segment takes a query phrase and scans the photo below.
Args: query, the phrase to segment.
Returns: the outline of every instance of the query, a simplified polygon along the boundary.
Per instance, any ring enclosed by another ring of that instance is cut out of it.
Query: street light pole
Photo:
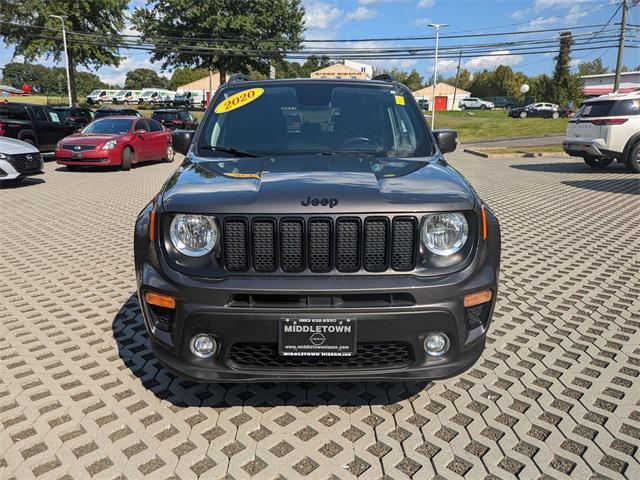
[[[431,124],[431,129],[434,130],[435,114],[435,106],[437,75],[438,50],[439,48],[439,32],[440,28],[450,26],[447,24],[443,24],[433,23],[428,26],[435,28],[436,32],[436,39],[434,61],[433,85],[432,102],[431,109],[432,113]]]
[[[65,60],[67,81],[68,97],[69,105],[71,108],[72,104],[71,84],[70,75],[69,60],[68,56],[67,47],[66,37],[65,22],[64,20],[67,16],[58,15],[54,15],[50,14],[49,17],[56,18],[60,19],[62,26],[63,43],[64,49]]]

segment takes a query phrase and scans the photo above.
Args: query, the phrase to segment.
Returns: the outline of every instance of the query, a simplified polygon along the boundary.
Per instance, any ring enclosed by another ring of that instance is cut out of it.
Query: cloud
[[[343,11],[333,4],[321,2],[316,2],[305,7],[305,24],[307,28],[324,30],[335,26],[335,22],[343,16]]]
[[[429,24],[433,23],[431,19],[429,18],[416,18],[413,23],[414,26],[429,26]]]
[[[364,6],[359,6],[354,10],[346,14],[346,21],[358,21],[372,18],[376,17],[378,13],[377,11]]]
[[[464,62],[463,67],[471,71],[475,71],[483,69],[491,70],[500,65],[517,65],[523,61],[523,57],[520,55],[509,55],[509,50],[503,50],[491,52],[491,55],[482,56],[469,59],[468,61]]]
[[[446,59],[439,59],[438,62],[438,70],[439,74],[443,72],[449,72],[456,71],[457,69],[458,62],[454,60]]]
[[[417,5],[417,8],[420,9],[425,9],[434,6],[435,2],[435,0],[420,0]]]

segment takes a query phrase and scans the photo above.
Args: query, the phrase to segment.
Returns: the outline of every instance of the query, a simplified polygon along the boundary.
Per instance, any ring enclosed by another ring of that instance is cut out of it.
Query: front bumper
[[[145,221],[143,212],[137,224],[135,256],[138,295],[152,350],[161,363],[177,375],[199,382],[332,381],[391,381],[432,379],[449,377],[470,368],[482,353],[496,298],[500,258],[500,233],[497,221],[491,214],[488,240],[479,246],[472,262],[461,271],[438,277],[422,277],[414,275],[367,275],[344,277],[321,275],[300,277],[230,276],[218,279],[205,279],[184,275],[171,268],[153,247],[143,247]],[[299,364],[277,354],[278,320],[282,318],[351,318],[356,320],[358,354],[343,362],[315,362],[308,356]],[[189,343],[193,336],[202,332],[216,338],[218,348],[214,356],[205,360],[191,353]],[[450,350],[441,357],[428,356],[422,347],[425,336],[432,332],[445,332],[451,341]],[[144,299],[145,292],[163,293],[177,298],[174,312],[151,306]],[[493,292],[492,300],[473,312],[462,304],[464,295],[488,289]],[[270,304],[245,300],[258,297],[287,299]],[[406,301],[381,303],[374,300],[386,295]],[[346,298],[357,297],[357,302],[349,303]]]
[[[121,150],[117,148],[110,150],[102,150],[98,149],[80,152],[82,157],[74,156],[72,151],[61,149],[56,149],[54,154],[57,163],[63,165],[94,166],[117,166],[121,165]]]
[[[44,169],[43,158],[38,154],[39,157],[30,162],[26,162],[21,160],[14,160],[10,159],[6,160],[0,160],[0,181],[7,180],[14,180],[28,176],[38,175],[43,173]]]

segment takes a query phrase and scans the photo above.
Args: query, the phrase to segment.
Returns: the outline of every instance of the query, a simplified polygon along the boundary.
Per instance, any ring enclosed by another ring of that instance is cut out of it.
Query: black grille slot
[[[360,221],[356,218],[337,219],[336,228],[336,267],[338,271],[345,272],[354,272],[360,270]]]
[[[331,220],[327,219],[313,219],[308,222],[308,253],[309,257],[308,261],[309,269],[314,272],[327,272],[331,270]]]
[[[41,171],[41,154],[37,153],[27,154],[12,155],[10,158],[10,162],[15,170],[20,174],[35,173]]]
[[[387,270],[388,260],[387,250],[388,238],[388,220],[384,218],[372,218],[365,221],[364,234],[364,259],[363,261],[364,267],[367,271],[376,272]]]
[[[375,368],[397,368],[408,366],[413,360],[413,354],[410,345],[400,342],[389,342],[385,343],[361,343],[357,345],[356,355],[349,357],[293,357],[279,356],[277,344],[239,343],[232,345],[229,354],[229,361],[233,366],[253,369],[258,368],[305,368],[314,369],[335,368],[352,369]]]
[[[304,250],[303,246],[304,230],[303,220],[299,219],[282,219],[280,226],[281,264],[282,270],[286,272],[301,272],[304,268]]]
[[[96,147],[96,145],[82,144],[67,144],[62,146],[63,150],[74,151],[78,152],[85,151],[94,150]]]
[[[271,219],[256,219],[253,223],[252,239],[253,245],[253,266],[256,271],[265,272],[274,271],[276,268],[276,254],[275,231],[275,221]]]
[[[227,219],[224,223],[224,245],[225,267],[231,271],[244,271],[248,270],[247,241],[247,221],[244,219]]]
[[[408,271],[413,270],[415,263],[416,241],[416,219],[408,217],[402,217],[393,219],[392,228],[392,269],[399,271]]]

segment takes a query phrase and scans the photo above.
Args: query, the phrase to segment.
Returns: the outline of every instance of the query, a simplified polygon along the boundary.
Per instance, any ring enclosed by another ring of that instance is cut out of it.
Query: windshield
[[[54,108],[54,112],[58,114],[61,119],[61,120],[65,120],[70,116],[71,110],[67,108],[68,109],[60,108],[62,109]]]
[[[99,89],[97,90],[95,90],[91,92],[88,96],[97,96],[103,91]]]
[[[162,121],[163,120],[170,120],[177,119],[179,115],[175,112],[159,112],[157,111],[152,114],[152,118],[156,120]]]
[[[390,86],[373,85],[369,86],[347,85],[338,81],[334,83],[300,83],[285,85],[266,85],[262,88],[252,89],[237,87],[226,89],[222,97],[217,99],[216,106],[225,104],[225,99],[235,94],[263,90],[259,95],[248,94],[252,100],[241,102],[224,113],[211,113],[208,117],[199,140],[198,150],[200,155],[214,155],[213,149],[236,149],[258,155],[316,153],[320,154],[345,153],[365,153],[379,156],[398,157],[427,156],[432,155],[433,147],[424,119],[409,94]]]
[[[148,98],[152,96],[155,92],[153,91],[147,91],[143,93],[142,97],[144,98]]]
[[[125,90],[121,90],[117,92],[114,96],[118,97],[123,96],[128,92]]]
[[[88,125],[82,132],[84,134],[119,134],[121,135],[126,134],[130,131],[132,120],[124,119],[103,119],[105,120],[96,121]]]

